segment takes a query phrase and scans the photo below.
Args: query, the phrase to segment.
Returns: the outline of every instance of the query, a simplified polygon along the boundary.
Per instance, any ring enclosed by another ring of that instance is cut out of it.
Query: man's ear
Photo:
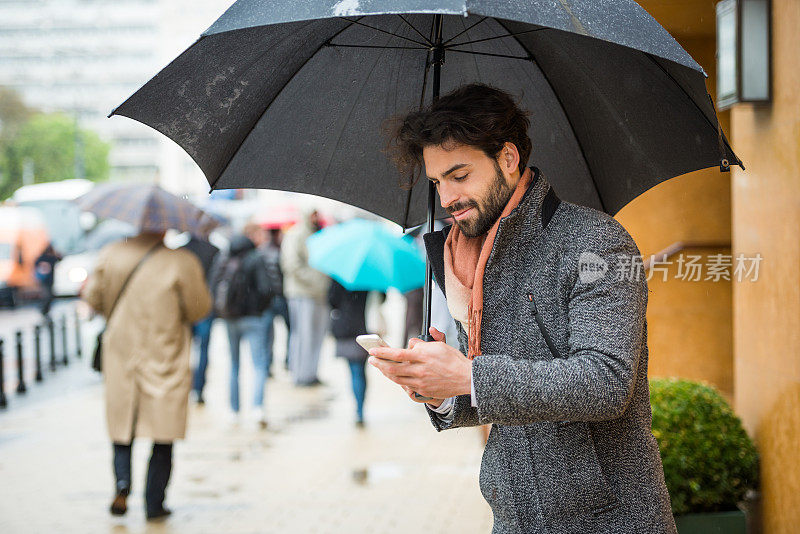
[[[511,175],[519,169],[520,159],[519,151],[518,150],[514,143],[509,142],[505,142],[499,156],[498,161],[502,169],[509,175]]]

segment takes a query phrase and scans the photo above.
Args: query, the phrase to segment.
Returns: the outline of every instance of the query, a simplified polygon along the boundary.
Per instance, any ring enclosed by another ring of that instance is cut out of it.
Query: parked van
[[[44,250],[50,241],[46,223],[39,210],[27,207],[0,206],[0,303],[14,306],[22,295],[38,293],[38,285],[34,271],[35,261]]]

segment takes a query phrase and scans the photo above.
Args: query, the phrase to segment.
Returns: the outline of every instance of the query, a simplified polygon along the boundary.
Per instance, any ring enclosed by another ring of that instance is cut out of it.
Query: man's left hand
[[[411,348],[406,349],[383,347],[370,349],[369,363],[377,368],[389,379],[402,386],[406,386],[420,395],[437,399],[443,399],[454,396],[471,393],[471,368],[472,362],[459,351],[443,342],[426,342],[417,339]],[[386,360],[393,360],[399,363],[394,363]]]

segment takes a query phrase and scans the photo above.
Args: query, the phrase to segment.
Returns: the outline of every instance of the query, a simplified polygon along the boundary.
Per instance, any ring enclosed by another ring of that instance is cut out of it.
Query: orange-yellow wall
[[[733,401],[733,386],[731,284],[726,281],[684,281],[676,279],[677,265],[673,264],[665,282],[655,275],[649,282],[648,322],[650,357],[649,376],[677,376],[707,382],[717,387],[729,400]],[[644,256],[658,253],[676,242],[731,244],[731,208],[730,175],[713,168],[691,173],[669,180],[646,192],[620,211],[616,217],[631,233]],[[675,35],[679,42],[704,68],[709,75],[706,86],[713,95],[716,65],[714,35],[680,37]],[[708,254],[731,254],[728,246],[711,249],[690,248],[683,251],[684,257],[691,255],[704,255],[703,265]],[[719,114],[722,127],[727,132],[729,128],[729,114],[724,112]],[[676,262],[679,256],[672,256],[669,260]]]
[[[761,455],[763,525],[765,534],[796,534],[800,529],[800,0],[772,0],[773,44],[773,102],[765,105],[737,104],[731,111],[731,141],[737,153],[745,162],[746,172],[733,171],[733,253],[760,253],[764,257],[758,283],[735,283],[733,287],[734,319],[734,375],[735,409],[756,441]]]

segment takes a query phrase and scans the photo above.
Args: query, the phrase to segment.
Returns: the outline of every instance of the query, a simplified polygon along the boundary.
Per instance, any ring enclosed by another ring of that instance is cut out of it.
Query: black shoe
[[[364,429],[365,427],[365,423],[363,419],[364,418],[358,418],[355,423],[355,426],[359,429]]]
[[[168,517],[172,512],[168,509],[163,507],[158,510],[152,511],[146,511],[146,517],[147,521],[157,521],[162,520]]]
[[[122,488],[118,490],[110,507],[110,513],[115,516],[121,516],[125,514],[127,510],[126,501],[127,497],[129,494],[129,488]]]

